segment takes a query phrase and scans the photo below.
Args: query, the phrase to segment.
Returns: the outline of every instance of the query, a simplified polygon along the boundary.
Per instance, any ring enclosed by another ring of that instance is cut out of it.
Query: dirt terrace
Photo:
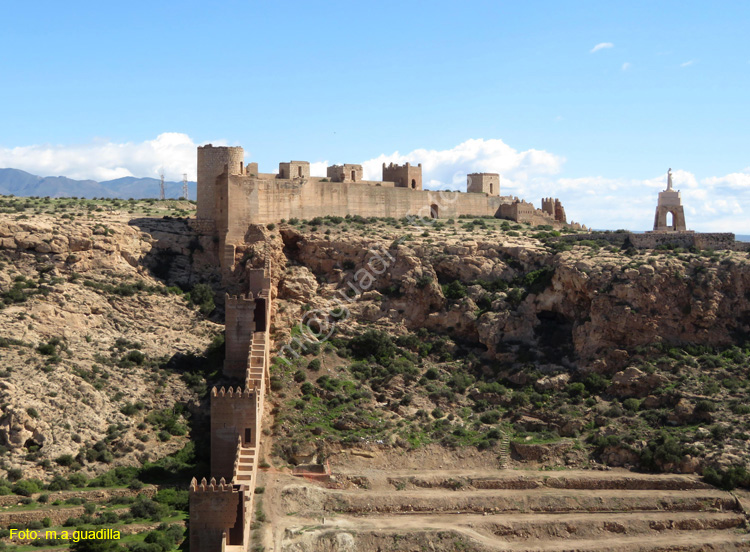
[[[287,552],[416,550],[453,551],[647,551],[750,550],[750,536],[744,530],[746,519],[740,500],[732,494],[709,487],[692,476],[653,476],[620,471],[567,471],[553,472],[509,470],[419,470],[386,471],[373,469],[336,472],[334,481],[325,485],[302,480],[283,473],[264,473],[265,493],[262,504],[269,523],[263,525],[263,544],[266,551]]]

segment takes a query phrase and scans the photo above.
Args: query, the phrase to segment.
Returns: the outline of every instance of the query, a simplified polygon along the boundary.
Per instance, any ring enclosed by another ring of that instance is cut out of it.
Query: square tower
[[[387,166],[383,162],[382,171],[382,180],[386,182],[394,182],[397,187],[406,187],[415,190],[422,190],[422,167],[421,163],[416,166],[412,166],[408,162],[404,165],[398,165],[391,163]]]
[[[499,196],[500,186],[500,178],[498,173],[472,173],[467,175],[467,193],[483,193],[494,196]]]
[[[279,163],[279,171],[278,178],[283,179],[294,179],[301,178],[310,179],[310,166],[309,162],[303,161],[291,161],[286,163]]]
[[[356,182],[361,182],[363,179],[363,169],[362,165],[354,164],[345,164],[343,165],[335,165],[327,167],[327,176],[330,181],[335,182],[349,183]]]

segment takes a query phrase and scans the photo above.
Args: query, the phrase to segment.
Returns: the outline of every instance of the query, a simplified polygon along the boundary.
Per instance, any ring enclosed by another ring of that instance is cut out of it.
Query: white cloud
[[[713,186],[724,186],[731,189],[750,191],[750,167],[745,172],[728,174],[722,177],[710,177],[705,179],[704,182],[708,185]]]
[[[448,150],[433,150],[419,149],[406,154],[395,152],[388,155],[384,154],[363,163],[365,179],[377,180],[382,177],[382,164],[391,162],[402,164],[408,161],[413,164],[421,163],[423,168],[423,183],[427,189],[456,189],[465,190],[466,174],[474,172],[497,172],[503,176],[506,186],[513,182],[521,183],[545,175],[551,175],[559,173],[565,158],[545,151],[532,149],[519,151],[509,146],[499,139],[470,139]]]
[[[594,46],[590,51],[590,53],[594,53],[600,50],[605,49],[609,49],[614,47],[614,44],[609,42],[602,42],[604,43],[599,43]]]
[[[323,177],[327,176],[327,167],[331,165],[327,160],[326,161],[314,162],[310,162],[310,175],[312,176]]]
[[[160,134],[156,139],[137,143],[117,143],[106,140],[96,140],[91,143],[71,146],[65,145],[36,145],[11,148],[0,148],[0,167],[16,168],[42,176],[65,176],[76,179],[90,179],[101,181],[127,176],[156,177],[163,171],[167,180],[181,180],[184,172],[193,181],[196,177],[196,144],[187,134],[169,132]],[[214,145],[221,145],[218,141]]]
[[[693,65],[695,62],[695,60],[690,60],[680,64],[680,67],[684,68]]]
[[[626,71],[632,67],[632,64],[629,62],[624,62],[621,67],[622,71]]]

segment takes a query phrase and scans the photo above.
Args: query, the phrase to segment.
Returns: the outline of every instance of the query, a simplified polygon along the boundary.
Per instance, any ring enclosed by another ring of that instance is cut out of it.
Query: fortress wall
[[[220,179],[218,188],[227,190],[226,197],[222,197],[223,209],[217,209],[217,228],[219,235],[228,243],[236,243],[244,239],[249,223],[256,221],[258,214],[258,193],[257,188],[248,186],[247,182],[255,179],[249,176],[229,176],[223,185]]]
[[[475,193],[443,193],[435,191],[419,191],[397,187],[391,181],[375,186],[372,182],[352,183],[322,182],[316,179],[304,182],[279,179],[268,180],[251,178],[246,176],[230,176],[228,185],[229,195],[226,210],[218,213],[220,219],[217,223],[219,230],[226,228],[228,241],[241,240],[249,222],[264,224],[294,217],[307,219],[329,215],[342,216],[357,214],[366,217],[389,217],[400,218],[409,215],[421,215],[429,218],[431,205],[438,205],[438,218],[456,217],[460,215],[494,216],[503,202],[501,198]],[[222,216],[227,212],[231,213],[229,220],[236,221],[236,227],[228,227],[228,220]]]
[[[256,330],[255,316],[256,302],[251,292],[249,295],[231,296],[227,294],[225,299],[226,311],[225,333],[226,337],[226,351],[223,372],[226,376],[240,380],[244,378],[248,356],[250,352],[250,344],[253,334]]]
[[[212,389],[211,398],[211,476],[218,478],[223,477],[228,480],[232,479],[239,435],[245,443],[256,445],[260,421],[257,410],[259,406],[258,399],[255,393],[248,390],[243,391],[238,387],[235,392],[230,386],[229,391]]]

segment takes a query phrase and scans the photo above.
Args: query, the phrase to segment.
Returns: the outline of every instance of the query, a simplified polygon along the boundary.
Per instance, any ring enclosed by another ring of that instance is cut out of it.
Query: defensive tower
[[[198,147],[197,162],[197,204],[196,219],[214,220],[216,205],[216,181],[219,176],[226,172],[231,175],[244,174],[244,151],[242,147],[215,147],[210,144]]]
[[[332,182],[340,182],[344,183],[361,182],[363,179],[363,169],[362,165],[356,164],[346,164],[342,165],[335,165],[327,167],[327,178]]]
[[[498,173],[472,173],[467,175],[467,193],[484,193],[489,195],[498,196],[500,195],[500,177]]]

